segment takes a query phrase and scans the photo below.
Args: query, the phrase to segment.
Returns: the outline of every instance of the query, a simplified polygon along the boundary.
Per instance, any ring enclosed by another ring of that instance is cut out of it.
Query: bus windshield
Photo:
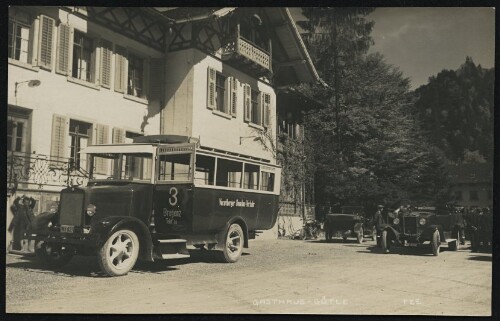
[[[152,174],[152,153],[107,153],[105,154],[92,154],[92,169],[90,179],[101,179],[124,180],[151,180]]]

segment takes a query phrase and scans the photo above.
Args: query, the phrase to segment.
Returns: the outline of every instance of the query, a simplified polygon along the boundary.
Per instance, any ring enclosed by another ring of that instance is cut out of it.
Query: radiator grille
[[[416,234],[417,232],[417,217],[411,216],[413,217],[403,217],[403,219],[404,233],[409,234]]]
[[[61,197],[60,216],[60,225],[68,225],[79,226],[81,225],[83,208],[84,197],[84,193],[62,193]]]

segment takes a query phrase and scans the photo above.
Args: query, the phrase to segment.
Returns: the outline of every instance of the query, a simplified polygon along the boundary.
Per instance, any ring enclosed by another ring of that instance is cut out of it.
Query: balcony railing
[[[239,34],[239,28],[237,28],[236,34],[228,39],[222,49],[222,59],[239,65],[237,66],[260,76],[272,73],[272,60],[271,43],[269,40],[269,52],[259,47]]]
[[[74,166],[72,160],[65,158],[54,158],[46,155],[36,154],[31,154],[16,152],[9,152],[7,155],[7,184],[8,192],[12,193],[19,188],[34,188],[43,189],[49,186],[58,187],[62,187],[80,185],[85,185],[88,180],[88,173],[84,169]]]

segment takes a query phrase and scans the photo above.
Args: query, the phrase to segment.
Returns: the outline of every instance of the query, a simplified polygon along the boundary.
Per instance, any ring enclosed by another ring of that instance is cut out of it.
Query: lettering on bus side
[[[220,207],[237,207],[254,208],[255,206],[255,201],[243,199],[239,199],[231,200],[228,198],[222,199],[224,198],[218,198],[218,203]]]

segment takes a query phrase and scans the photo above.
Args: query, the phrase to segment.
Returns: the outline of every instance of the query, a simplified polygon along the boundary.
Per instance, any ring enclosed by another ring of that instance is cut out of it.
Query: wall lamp
[[[15,83],[15,97],[17,97],[18,87],[20,85],[24,83],[28,83],[28,86],[31,87],[36,87],[40,85],[41,83],[41,81],[39,80],[26,80],[28,81],[16,82]]]
[[[246,139],[253,138],[252,142],[253,141],[261,141],[262,143],[262,138],[258,136],[247,136],[243,137],[239,137],[240,141],[239,143],[240,143],[241,146],[243,140]]]

